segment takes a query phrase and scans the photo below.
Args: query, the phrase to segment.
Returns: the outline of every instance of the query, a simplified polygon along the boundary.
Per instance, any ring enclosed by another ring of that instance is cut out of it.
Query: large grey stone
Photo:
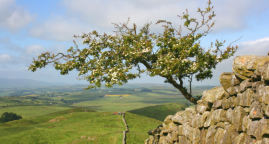
[[[240,85],[236,86],[233,86],[227,89],[228,94],[232,96],[237,95],[240,91],[239,92],[240,86]]]
[[[199,103],[195,105],[195,109],[198,113],[203,114],[208,108],[209,110],[209,107],[204,105],[205,104]]]
[[[261,74],[261,78],[263,78],[260,80],[265,81],[269,81],[269,61],[267,61],[263,66]]]
[[[246,144],[245,140],[247,135],[246,133],[242,133],[236,137],[234,143],[235,144]]]
[[[232,144],[232,143],[239,134],[238,133],[238,132],[233,124],[228,125],[226,126],[224,134],[222,139],[222,143],[225,144]]]
[[[196,115],[196,112],[194,108],[186,108],[185,111],[181,111],[176,113],[172,118],[171,120],[175,123],[182,124],[186,122],[191,122],[194,115]]]
[[[212,103],[217,100],[219,100],[225,97],[229,97],[227,93],[222,86],[217,86],[219,87],[215,87],[210,90],[207,90],[203,92],[201,101],[207,101],[211,103]]]
[[[247,134],[250,135],[254,136],[257,140],[261,140],[262,136],[261,126],[262,128],[262,126],[260,121],[253,121],[251,120],[248,124],[248,129],[247,127],[248,131],[247,129]]]
[[[258,119],[256,118],[261,119],[262,118],[264,113],[261,107],[261,106],[260,102],[256,101],[252,103],[250,109],[250,111],[249,115],[251,119]]]
[[[237,76],[243,80],[250,78],[253,73],[258,67],[262,67],[266,61],[269,61],[269,56],[264,56],[248,55],[244,55],[242,56],[238,56],[234,58],[232,66],[232,70],[235,74]]]
[[[262,85],[258,88],[257,89],[256,95],[255,95],[257,99],[261,102],[266,103],[264,104],[269,104],[269,86],[265,86],[265,87]]]
[[[254,92],[249,88],[243,93],[239,93],[237,96],[238,102],[240,103],[237,103],[241,106],[250,106],[251,104],[254,100]]]
[[[238,80],[233,72],[224,72],[220,75],[219,79],[220,83],[226,92],[227,90],[227,89],[233,86],[239,85],[240,83],[240,81]]]
[[[244,109],[244,108],[240,106],[236,106],[233,111],[234,111],[233,114],[232,122],[235,127],[237,131],[243,131],[242,128],[243,119],[246,115],[247,117],[247,114]]]
[[[198,114],[195,115],[192,120],[191,125],[192,127],[197,128],[198,127],[199,128],[203,127],[203,124],[202,115],[198,113]]]
[[[254,82],[252,85],[252,89],[255,93],[256,91],[256,89],[262,86],[264,87],[264,83],[261,81],[256,81],[258,82]]]
[[[206,138],[205,142],[208,144],[214,144],[214,137],[217,130],[216,131],[216,126],[210,126],[208,129],[206,136]]]
[[[225,132],[226,131],[222,128],[217,128],[217,130],[214,137],[214,144],[220,144],[223,138],[223,136]]]
[[[247,79],[243,81],[240,83],[240,91],[239,89],[240,93],[243,93],[247,88],[251,88],[253,83],[254,82],[249,81],[252,79]]]

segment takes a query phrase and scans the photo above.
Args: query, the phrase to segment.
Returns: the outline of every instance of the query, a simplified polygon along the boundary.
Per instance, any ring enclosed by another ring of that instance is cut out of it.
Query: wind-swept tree
[[[168,24],[162,26],[165,27],[163,34],[158,35],[153,34],[149,34],[149,24],[148,23],[141,29],[139,34],[136,33],[136,25],[133,23],[133,29],[129,29],[127,26],[129,19],[129,17],[126,25],[122,23],[122,28],[112,22],[119,31],[116,31],[116,36],[108,35],[105,32],[104,35],[99,35],[95,30],[88,35],[84,34],[81,38],[84,39],[83,44],[89,45],[89,48],[85,48],[81,51],[73,40],[76,48],[71,47],[67,50],[70,54],[66,55],[62,53],[55,54],[50,55],[50,52],[43,53],[38,56],[38,60],[34,60],[28,70],[34,72],[39,68],[45,67],[48,64],[54,62],[54,66],[56,70],[61,70],[60,74],[64,75],[76,68],[79,72],[78,76],[85,75],[84,79],[90,82],[90,84],[94,84],[84,89],[87,90],[101,86],[101,82],[105,82],[105,86],[109,88],[116,84],[120,85],[138,77],[140,78],[142,73],[147,72],[152,77],[158,75],[166,79],[164,82],[172,84],[176,88],[192,103],[196,104],[200,96],[193,96],[191,90],[192,75],[195,74],[196,81],[201,81],[207,78],[213,77],[211,69],[215,67],[220,62],[232,56],[237,48],[228,46],[226,51],[222,53],[219,49],[219,47],[224,45],[216,40],[216,49],[211,51],[216,54],[210,54],[210,49],[206,52],[200,47],[200,43],[194,43],[199,39],[209,33],[210,28],[214,25],[214,21],[210,27],[207,23],[208,30],[203,33],[194,34],[196,31],[215,16],[214,11],[213,10],[213,15],[209,15],[209,19],[204,23],[204,14],[209,12],[213,7],[210,8],[211,1],[209,0],[206,11],[201,11],[199,7],[197,12],[200,12],[203,17],[202,25],[198,27],[198,23],[194,18],[189,19],[187,8],[186,13],[181,19],[186,19],[184,26],[191,31],[187,36],[181,37],[181,25],[179,31],[176,31],[180,38],[176,38],[174,33],[175,29],[171,26],[171,22],[167,22],[164,20],[159,20],[156,24],[163,22]],[[190,93],[183,85],[183,80],[185,77],[189,77],[189,85]],[[188,28],[189,22],[195,22],[196,26],[194,30],[192,28]],[[138,73],[132,73],[128,71],[134,67],[138,67]],[[61,64],[58,60],[64,57],[66,57],[66,63]],[[146,68],[146,70],[140,70],[139,63],[143,64]],[[156,40],[156,45],[158,48],[155,53],[153,49],[155,45],[152,41]],[[188,57],[195,57],[194,61],[189,60]],[[91,38],[91,35],[95,35],[95,39]],[[50,59],[56,59],[52,61],[46,61],[50,58]],[[93,72],[89,75],[86,75],[89,71]],[[218,50],[221,56],[217,57]],[[59,59],[54,58],[61,54]],[[105,48],[109,48],[110,50],[104,51]],[[122,31],[125,27],[128,31]],[[99,36],[99,41],[95,40]],[[93,56],[92,60],[89,56]],[[213,44],[211,41],[211,48]],[[85,59],[89,58],[87,62]]]

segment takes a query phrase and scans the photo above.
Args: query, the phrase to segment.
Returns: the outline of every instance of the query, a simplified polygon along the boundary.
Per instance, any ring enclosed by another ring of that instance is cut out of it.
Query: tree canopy
[[[199,7],[197,12],[200,12],[203,17],[202,24],[198,27],[198,22],[193,18],[189,19],[187,8],[186,13],[181,19],[186,19],[184,26],[191,31],[188,35],[181,37],[181,25],[179,31],[178,31],[172,27],[171,22],[167,22],[164,20],[160,20],[155,24],[166,23],[163,34],[156,35],[149,33],[149,26],[152,24],[145,24],[138,35],[136,31],[136,24],[133,24],[133,30],[127,27],[130,18],[128,18],[127,24],[122,24],[122,28],[115,24],[115,28],[119,29],[114,36],[105,34],[100,36],[95,30],[88,34],[83,33],[82,39],[84,38],[83,44],[89,45],[89,48],[85,48],[81,51],[73,40],[76,48],[71,47],[67,50],[69,54],[58,53],[57,55],[50,55],[50,52],[43,53],[38,56],[38,60],[34,60],[28,70],[34,72],[39,68],[45,67],[48,64],[54,62],[54,66],[56,70],[61,70],[60,74],[64,75],[76,68],[79,72],[78,76],[83,75],[85,80],[89,81],[90,84],[95,84],[84,89],[87,90],[101,86],[101,82],[105,82],[105,86],[109,88],[116,84],[120,85],[138,77],[140,78],[142,73],[147,72],[152,77],[157,75],[167,79],[163,82],[171,84],[181,92],[186,99],[195,104],[199,101],[199,97],[192,96],[191,89],[192,75],[195,74],[196,81],[201,81],[207,78],[213,77],[211,69],[215,67],[217,64],[233,55],[238,47],[236,45],[236,48],[228,46],[226,51],[222,52],[219,47],[223,46],[223,43],[216,40],[216,49],[212,50],[213,54],[210,53],[211,49],[206,52],[200,46],[200,38],[207,35],[214,22],[210,26],[207,24],[208,30],[203,33],[199,33],[195,36],[196,31],[215,16],[214,11],[212,15],[209,15],[209,19],[204,23],[204,15],[212,10],[214,8],[210,6],[211,2],[209,1],[206,11],[201,11]],[[190,93],[183,85],[183,79],[187,77],[189,80]],[[138,73],[132,73],[128,71],[134,67],[138,67]],[[196,24],[195,29],[188,28],[191,22],[195,22]],[[154,54],[153,49],[155,45],[153,40],[156,40],[156,45],[158,48]],[[64,57],[67,62],[62,64],[58,60]],[[146,70],[141,70],[138,64],[143,64],[146,68]],[[194,61],[189,60],[188,57],[195,57]],[[177,32],[178,38],[175,37],[175,31]],[[90,71],[91,71],[91,75],[85,75]],[[218,52],[220,52],[220,56],[216,57]],[[49,59],[55,59],[52,61],[46,61]],[[109,50],[104,51],[105,48],[109,48]],[[62,56],[57,59],[55,58],[60,55]],[[211,48],[214,43],[211,41]],[[88,56],[93,56],[93,59],[92,59]],[[74,35],[75,38],[80,37]],[[198,39],[199,43],[195,43]],[[126,28],[127,31],[122,31]],[[95,38],[90,37],[95,35]],[[90,60],[86,61],[87,57]],[[99,41],[95,39],[98,37]]]
[[[3,113],[0,119],[0,123],[9,122],[10,121],[22,119],[22,117],[21,116],[11,112],[7,112]]]

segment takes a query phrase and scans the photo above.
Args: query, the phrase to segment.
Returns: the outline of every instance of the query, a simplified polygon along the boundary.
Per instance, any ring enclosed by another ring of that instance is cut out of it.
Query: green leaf
[[[188,27],[188,26],[190,23],[190,21],[188,20],[183,24]]]

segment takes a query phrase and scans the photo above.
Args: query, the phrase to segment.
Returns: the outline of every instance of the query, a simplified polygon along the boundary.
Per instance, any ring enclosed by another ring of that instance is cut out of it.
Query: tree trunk
[[[166,77],[168,81],[168,83],[169,83],[171,84],[181,92],[185,98],[191,102],[196,105],[198,100],[197,98],[193,97],[192,96],[190,93],[188,93],[186,88],[184,87],[183,86],[183,82],[181,78],[183,77],[179,77],[180,84],[179,84],[170,76],[171,77]]]

